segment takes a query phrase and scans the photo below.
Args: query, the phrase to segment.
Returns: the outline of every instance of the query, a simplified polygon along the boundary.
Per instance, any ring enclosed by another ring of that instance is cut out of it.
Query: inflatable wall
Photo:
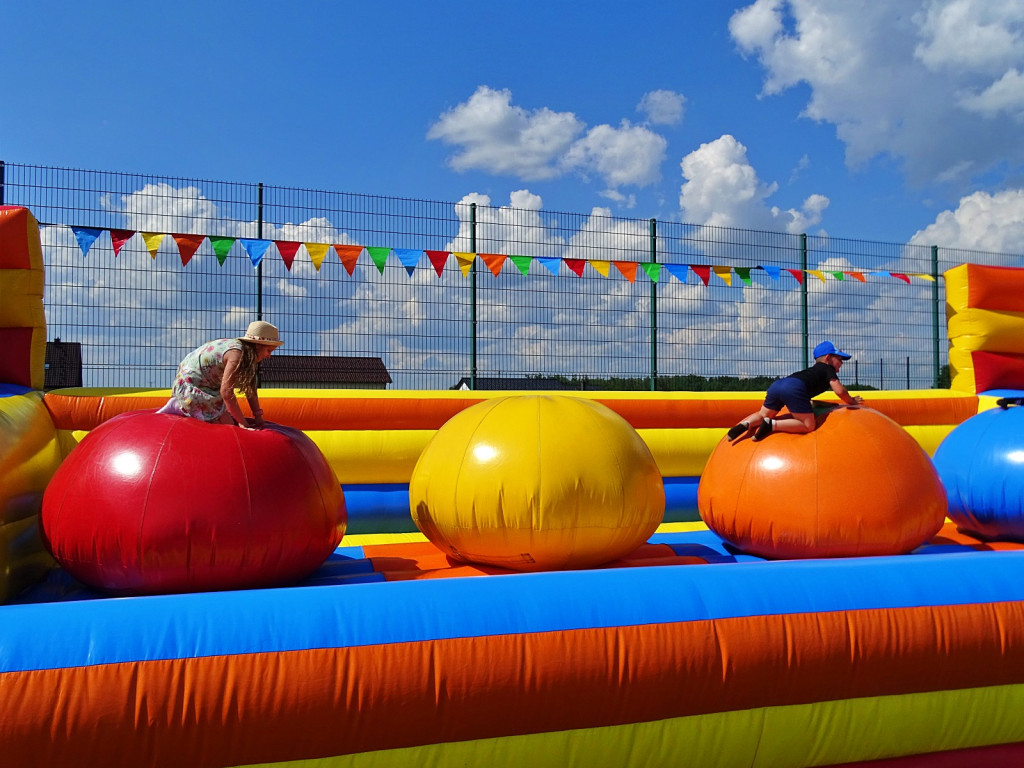
[[[1018,396],[1024,387],[1024,271],[1019,268],[965,264],[945,272],[951,387],[965,392],[999,394],[1009,389]]]

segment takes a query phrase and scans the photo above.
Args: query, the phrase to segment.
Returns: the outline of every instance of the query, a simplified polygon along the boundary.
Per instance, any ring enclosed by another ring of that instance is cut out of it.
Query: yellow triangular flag
[[[813,275],[823,282],[827,282],[822,270],[815,270],[809,269],[805,271],[809,274]]]
[[[713,272],[724,281],[727,285],[731,286],[732,273],[730,267],[726,266],[712,266]]]
[[[920,273],[916,273],[911,276],[930,281],[935,282],[935,277],[929,274]]]
[[[303,243],[306,249],[316,270],[319,271],[330,245],[325,243]]]
[[[460,252],[456,252],[453,254],[456,258],[463,277],[467,277],[476,256],[475,253]]]
[[[588,263],[600,274],[604,277],[608,277],[610,268],[610,260],[588,260]]]
[[[150,254],[152,259],[156,259],[156,254],[166,234],[160,233],[141,233],[145,243],[146,247]]]

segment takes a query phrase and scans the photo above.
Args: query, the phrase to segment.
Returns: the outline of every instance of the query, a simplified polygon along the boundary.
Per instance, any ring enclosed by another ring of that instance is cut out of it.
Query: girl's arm
[[[224,401],[228,412],[239,426],[246,427],[247,421],[238,403],[234,386],[237,375],[237,371],[241,356],[241,352],[236,350],[230,350],[224,354],[225,367],[220,386],[220,394]]]
[[[259,429],[264,427],[263,414],[263,410],[260,405],[257,392],[255,388],[245,391],[246,400],[253,414],[254,420],[254,426]]]

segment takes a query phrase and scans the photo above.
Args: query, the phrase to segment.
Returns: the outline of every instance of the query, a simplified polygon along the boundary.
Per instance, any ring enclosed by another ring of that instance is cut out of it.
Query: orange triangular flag
[[[359,245],[347,245],[335,244],[333,246],[345,268],[349,275],[352,276],[358,258],[363,250],[363,246]]]
[[[631,283],[635,282],[638,262],[630,261],[614,261],[612,262],[622,275]]]
[[[478,255],[495,277],[499,275],[507,257],[507,255],[501,254],[486,254],[482,253]]]
[[[182,266],[186,266],[200,246],[205,237],[204,235],[175,234],[172,236],[178,247]]]
[[[866,282],[865,276],[862,272],[854,271],[846,272],[844,274],[857,280],[861,282]]]

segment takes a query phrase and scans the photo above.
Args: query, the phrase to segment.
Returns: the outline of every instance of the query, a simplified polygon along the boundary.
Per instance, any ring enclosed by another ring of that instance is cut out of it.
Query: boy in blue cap
[[[861,396],[851,396],[837,377],[842,364],[852,356],[838,349],[831,341],[824,341],[813,348],[815,362],[813,366],[777,380],[769,386],[762,408],[728,430],[727,438],[731,441],[754,430],[753,441],[760,441],[774,431],[800,434],[813,432],[817,427],[810,399],[831,388],[845,404],[854,405],[862,402]],[[780,419],[776,417],[784,405],[790,413]]]

